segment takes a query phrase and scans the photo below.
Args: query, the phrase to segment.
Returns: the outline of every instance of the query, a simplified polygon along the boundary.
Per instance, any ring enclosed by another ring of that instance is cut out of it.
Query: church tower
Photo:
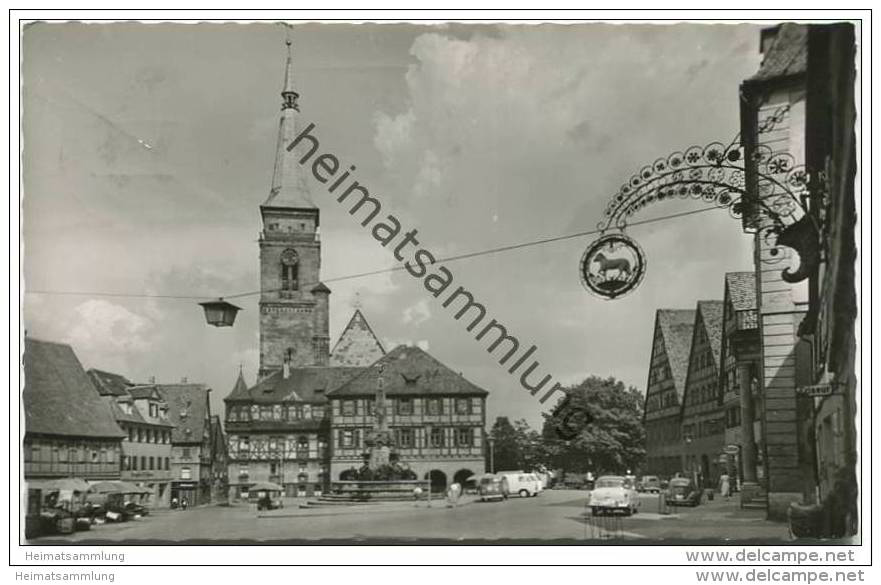
[[[300,132],[298,94],[294,89],[291,43],[288,39],[286,68],[277,147],[270,194],[261,206],[262,228],[259,241],[261,293],[260,302],[260,378],[276,370],[317,365],[327,365],[329,357],[329,323],[328,304],[330,291],[320,280],[319,210],[311,198],[303,169],[297,162],[295,155],[285,149]]]

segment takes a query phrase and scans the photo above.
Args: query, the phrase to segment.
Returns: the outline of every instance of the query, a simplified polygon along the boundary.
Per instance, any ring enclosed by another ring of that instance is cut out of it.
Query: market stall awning
[[[88,492],[91,487],[89,483],[82,479],[69,477],[70,478],[63,478],[44,480],[29,481],[27,484],[29,489],[39,489],[45,492],[56,491]]]
[[[110,493],[120,493],[118,494],[126,493],[118,481],[100,481],[91,484],[90,489],[93,493],[109,494]]]

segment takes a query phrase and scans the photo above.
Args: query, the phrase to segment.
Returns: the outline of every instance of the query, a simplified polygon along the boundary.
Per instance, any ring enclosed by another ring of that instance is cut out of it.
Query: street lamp
[[[207,323],[216,327],[231,327],[234,323],[237,313],[241,308],[225,301],[222,297],[216,300],[199,303],[199,305],[203,307]]]

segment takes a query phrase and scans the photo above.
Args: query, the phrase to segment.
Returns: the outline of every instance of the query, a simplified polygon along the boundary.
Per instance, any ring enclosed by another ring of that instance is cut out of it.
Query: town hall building
[[[246,497],[252,484],[269,481],[283,486],[288,497],[320,494],[349,470],[361,466],[364,432],[370,425],[371,407],[379,363],[385,365],[385,377],[394,415],[390,420],[401,462],[437,488],[484,472],[484,436],[487,393],[417,347],[398,346],[387,353],[360,310],[356,310],[331,351],[329,330],[331,290],[321,282],[320,210],[313,202],[305,174],[287,148],[300,131],[299,94],[295,91],[289,42],[275,164],[269,196],[260,207],[262,230],[260,236],[259,367],[257,383],[249,386],[241,372],[225,402],[230,495],[235,498]]]

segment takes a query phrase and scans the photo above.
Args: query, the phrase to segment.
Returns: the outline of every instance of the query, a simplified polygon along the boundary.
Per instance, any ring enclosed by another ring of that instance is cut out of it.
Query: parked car
[[[639,504],[638,496],[633,483],[623,476],[601,476],[596,480],[594,489],[589,495],[588,503],[594,516],[604,513],[620,511],[629,516],[637,512]]]
[[[639,492],[652,493],[661,493],[661,481],[659,477],[655,475],[643,475],[637,485],[637,489]]]
[[[149,509],[141,504],[131,501],[124,503],[124,509],[127,516],[130,517],[140,516],[142,517],[148,515]]]
[[[701,500],[701,490],[697,487],[692,479],[686,478],[674,478],[670,480],[666,499],[667,505],[682,505],[697,506]]]
[[[496,474],[507,481],[508,494],[512,494],[516,493],[521,497],[536,497],[543,489],[542,481],[535,473],[511,472],[504,472]]]
[[[481,501],[501,501],[508,499],[508,482],[503,476],[487,475],[481,478],[479,486],[479,492]]]

